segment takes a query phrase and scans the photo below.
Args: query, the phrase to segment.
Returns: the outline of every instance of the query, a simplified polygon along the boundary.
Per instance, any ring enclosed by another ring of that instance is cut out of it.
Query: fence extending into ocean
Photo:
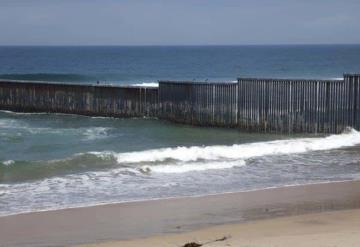
[[[94,116],[117,117],[157,117],[158,88],[154,88],[123,86],[99,85],[93,85],[57,83],[26,81],[8,81],[0,80],[0,109],[21,112],[39,112],[64,113]]]
[[[129,117],[155,117],[173,122],[202,126],[228,127],[257,132],[294,133],[339,133],[349,126],[360,130],[360,74],[345,74],[343,80],[316,80],[239,78],[237,82],[211,82],[159,81],[159,87],[117,86],[101,85],[67,84],[41,82],[0,80],[0,109],[23,112],[44,112],[67,113],[94,116]]]

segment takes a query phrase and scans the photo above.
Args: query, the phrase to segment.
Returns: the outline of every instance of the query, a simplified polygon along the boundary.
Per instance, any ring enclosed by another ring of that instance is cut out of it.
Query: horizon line
[[[284,43],[275,43],[273,44],[17,44],[13,45],[7,44],[0,44],[0,47],[224,47],[247,46],[331,46],[338,45],[347,46],[356,45],[360,45],[360,43],[292,43],[288,44]]]

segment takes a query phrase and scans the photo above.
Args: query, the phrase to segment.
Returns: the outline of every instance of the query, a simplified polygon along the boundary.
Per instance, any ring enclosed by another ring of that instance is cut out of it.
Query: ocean
[[[249,133],[234,129],[204,128],[169,123],[154,119],[138,118],[122,119],[39,113],[33,114],[0,111],[0,215],[121,202],[185,196],[196,196],[303,184],[360,179],[360,132],[350,129],[339,135],[289,135]],[[86,83],[137,84],[156,86],[157,80],[182,80],[235,81],[237,77],[318,78],[340,78],[344,72],[360,72],[360,45],[309,45],[305,46],[242,46],[94,47],[0,47],[0,78],[7,79]]]

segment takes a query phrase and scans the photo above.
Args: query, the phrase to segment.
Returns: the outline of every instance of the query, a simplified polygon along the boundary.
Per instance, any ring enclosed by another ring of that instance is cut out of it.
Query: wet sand
[[[278,188],[246,192],[232,193],[191,198],[181,198],[125,203],[52,211],[32,213],[10,216],[0,217],[0,246],[54,246],[109,242],[119,240],[141,239],[146,237],[157,236],[161,238],[167,238],[175,233],[190,234],[199,229],[206,231],[220,227],[232,229],[235,223],[242,230],[243,224],[258,224],[265,221],[256,221],[262,219],[267,219],[285,216],[297,215],[335,210],[360,208],[360,181],[352,182],[339,182]],[[237,239],[237,233],[219,229],[218,234],[210,233],[215,238],[229,234],[234,235],[231,239]],[[282,231],[277,231],[269,226],[273,232],[279,234],[269,236],[282,237]],[[181,235],[190,237],[181,239],[181,241],[196,237],[196,235]],[[256,226],[253,231],[254,238],[258,240]],[[356,217],[347,217],[354,221],[358,220],[359,211]],[[294,230],[292,225],[288,225],[283,229]],[[320,222],[329,217],[325,214],[321,218]],[[282,218],[269,220],[270,222],[280,220]],[[207,237],[204,237],[201,241],[206,241]],[[215,244],[223,244],[219,242]]]

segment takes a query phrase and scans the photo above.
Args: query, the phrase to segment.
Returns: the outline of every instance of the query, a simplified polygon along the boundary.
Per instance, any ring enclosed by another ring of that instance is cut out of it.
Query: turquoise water
[[[356,179],[360,179],[360,133],[354,130],[335,136],[280,135],[245,133],[235,129],[202,128],[173,124],[152,119],[129,119],[97,118],[59,114],[28,114],[0,111],[0,215],[14,214],[24,212],[107,203],[170,197],[201,195],[289,185]],[[0,78],[87,82],[103,81],[116,84],[147,83],[162,79],[184,79],[235,80],[237,76],[324,78],[340,78],[343,72],[360,72],[360,46],[241,46],[237,47],[0,47]]]

